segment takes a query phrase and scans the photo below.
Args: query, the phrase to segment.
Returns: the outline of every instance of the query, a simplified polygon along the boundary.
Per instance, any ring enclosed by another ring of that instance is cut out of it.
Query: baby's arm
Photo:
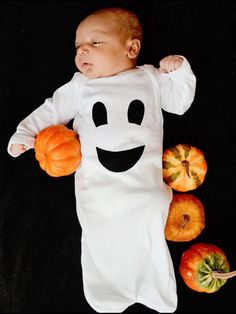
[[[160,89],[161,106],[163,110],[173,113],[181,115],[186,112],[191,105],[193,101],[195,94],[196,82],[196,78],[193,72],[189,63],[185,57],[176,55],[171,55],[164,58],[160,61],[160,68],[156,70],[156,77],[159,83]]]
[[[74,76],[71,81],[61,87],[54,93],[52,98],[48,98],[44,103],[30,114],[23,120],[19,124],[16,131],[11,138],[8,144],[8,152],[11,156],[16,157],[20,155],[29,149],[34,147],[35,138],[39,131],[51,125],[62,124],[66,124],[72,119],[73,119],[77,112],[77,104],[76,97],[78,94],[78,83]]]

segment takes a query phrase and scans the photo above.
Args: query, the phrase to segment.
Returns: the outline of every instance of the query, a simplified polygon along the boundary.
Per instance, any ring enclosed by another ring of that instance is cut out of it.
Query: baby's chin
[[[100,74],[96,73],[83,73],[84,75],[90,79],[94,79],[108,77],[113,75],[115,74],[110,73],[112,74],[102,74],[98,73]]]
[[[101,71],[97,71],[93,69],[79,69],[81,73],[82,73],[87,77],[90,79],[94,79],[107,77],[115,75],[117,73],[115,73],[111,71],[110,72],[108,71],[105,72]]]

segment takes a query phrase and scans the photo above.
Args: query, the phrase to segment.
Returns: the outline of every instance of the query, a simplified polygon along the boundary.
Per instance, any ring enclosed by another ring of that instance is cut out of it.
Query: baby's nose
[[[89,49],[88,45],[84,44],[85,45],[81,45],[78,50],[78,51],[80,55],[84,55],[88,53]]]

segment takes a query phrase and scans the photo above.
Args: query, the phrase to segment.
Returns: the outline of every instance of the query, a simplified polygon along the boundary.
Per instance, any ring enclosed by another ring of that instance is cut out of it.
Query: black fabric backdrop
[[[230,279],[218,292],[211,294],[195,292],[187,287],[177,271],[181,255],[191,244],[199,242],[213,243],[221,248],[227,256],[232,269],[236,269],[236,248],[235,225],[236,218],[235,197],[235,77],[235,11],[236,5],[234,1],[44,1],[1,1],[0,6],[0,83],[1,121],[0,198],[0,311],[6,313],[35,312],[47,312],[54,313],[67,312],[90,313],[94,312],[84,299],[82,285],[80,259],[80,247],[81,229],[76,215],[75,204],[73,175],[61,178],[51,178],[40,169],[32,150],[15,159],[8,155],[6,149],[8,141],[20,121],[37,107],[59,87],[69,80],[76,70],[74,63],[74,32],[79,21],[88,13],[95,9],[110,5],[123,6],[133,10],[139,15],[144,27],[144,42],[138,64],[151,63],[157,66],[160,59],[169,54],[183,54],[189,60],[197,78],[197,87],[195,99],[192,106],[183,117],[163,112],[165,123],[164,148],[181,143],[188,143],[199,148],[204,152],[209,167],[205,182],[192,193],[202,201],[205,207],[206,227],[199,237],[189,242],[176,243],[168,242],[176,272],[179,301],[176,313],[234,313],[236,306],[236,278]],[[155,312],[142,305],[136,304],[127,309],[127,313],[148,313]]]

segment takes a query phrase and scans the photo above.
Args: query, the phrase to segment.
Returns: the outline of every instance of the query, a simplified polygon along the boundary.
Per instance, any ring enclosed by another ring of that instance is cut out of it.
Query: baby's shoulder
[[[79,72],[75,72],[72,78],[72,80],[82,81],[83,82],[84,81],[85,83],[88,79],[87,78],[83,73]]]
[[[151,64],[145,64],[138,67],[139,68],[143,71],[150,77],[154,79],[156,82],[156,80],[158,81],[159,80],[160,72],[158,68]]]
[[[154,67],[154,65],[150,64],[144,64],[136,67],[138,67],[138,68],[146,70],[152,70]]]
[[[86,84],[88,80],[88,79],[85,75],[80,72],[75,72],[73,76],[72,77],[71,82],[76,85],[80,87],[80,88],[86,85]]]
[[[150,73],[154,75],[155,75],[156,71],[158,71],[158,70],[154,65],[150,64],[145,64],[137,67],[142,70]]]

